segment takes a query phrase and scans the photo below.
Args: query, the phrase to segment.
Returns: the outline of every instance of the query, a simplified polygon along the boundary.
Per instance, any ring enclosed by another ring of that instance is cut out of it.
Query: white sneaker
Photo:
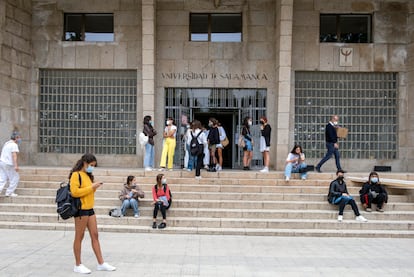
[[[216,171],[222,171],[222,167],[218,165],[216,168]]]
[[[100,271],[115,271],[116,269],[117,268],[105,262],[102,264],[98,264],[97,266],[97,270]]]
[[[302,180],[306,180],[306,177],[301,177]]]
[[[15,193],[10,193],[12,194],[7,194],[4,196],[9,197],[16,197],[19,195]]]
[[[91,272],[91,270],[87,268],[87,267],[82,264],[81,264],[78,266],[75,265],[73,271],[76,273],[86,274],[90,274]]]
[[[265,167],[261,170],[259,171],[263,173],[268,173],[269,171],[270,170],[266,167]]]
[[[288,176],[286,176],[285,180],[287,183],[290,179]]]
[[[152,171],[152,168],[151,167],[147,167],[146,166],[145,171]]]
[[[165,169],[166,168],[162,167],[157,170],[159,171],[165,171]]]
[[[368,220],[361,215],[359,216],[358,216],[354,219],[361,222],[367,222]]]
[[[135,214],[134,217],[135,218],[139,218],[141,216],[139,214]]]
[[[343,216],[342,215],[338,215],[338,221],[341,222],[342,222],[343,218]]]

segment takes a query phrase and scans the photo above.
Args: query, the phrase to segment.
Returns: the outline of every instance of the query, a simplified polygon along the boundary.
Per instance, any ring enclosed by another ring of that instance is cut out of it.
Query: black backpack
[[[57,190],[55,202],[57,203],[57,212],[63,220],[66,220],[76,215],[80,209],[81,207],[81,203],[80,198],[76,198],[71,196],[70,187],[70,183],[62,182],[59,189]],[[81,177],[79,173],[79,182],[81,186]]]
[[[166,206],[167,211],[171,206],[172,202],[172,196],[171,189],[169,189],[170,199],[168,201],[169,204],[167,208]],[[163,185],[164,194],[165,192],[166,194],[166,189],[167,185]],[[156,195],[157,193],[157,189],[158,191],[157,185],[154,185],[155,191]]]
[[[192,138],[190,144],[190,152],[192,156],[198,156],[202,154],[204,149],[203,145],[199,143],[198,138],[202,132],[201,130],[197,135],[197,136],[194,137],[193,133],[191,131],[191,136]]]

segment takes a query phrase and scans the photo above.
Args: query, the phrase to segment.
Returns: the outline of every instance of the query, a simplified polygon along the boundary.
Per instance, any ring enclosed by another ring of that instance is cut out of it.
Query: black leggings
[[[163,204],[162,202],[156,202],[154,206],[153,217],[155,220],[157,217],[159,209],[160,211],[161,209],[161,213],[164,220],[166,219],[166,208]]]

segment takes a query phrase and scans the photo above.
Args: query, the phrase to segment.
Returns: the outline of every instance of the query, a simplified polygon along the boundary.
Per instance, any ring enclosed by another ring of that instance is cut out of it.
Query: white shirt
[[[172,126],[166,126],[164,130],[165,133],[167,133],[171,130],[177,130],[177,127],[174,125],[170,125]],[[174,133],[174,139],[176,136],[177,132]]]
[[[301,163],[304,161],[300,158],[302,157],[298,154],[289,153],[287,158],[286,161],[288,162],[296,158],[299,159],[295,162],[289,162],[296,166],[300,163]],[[304,159],[304,155],[302,152],[303,157]]]
[[[219,137],[220,141],[223,141],[226,137],[226,133],[223,127],[221,126],[218,127],[219,133]]]
[[[14,165],[12,152],[13,154],[14,152],[18,153],[19,151],[18,145],[14,140],[10,140],[6,142],[3,147],[0,158],[0,161],[8,165],[12,166]]]
[[[192,139],[191,132],[195,138],[201,131],[200,129],[197,129],[193,132],[190,128],[190,133],[188,135],[187,140],[187,144],[190,145]],[[207,137],[204,132],[202,132],[197,139],[200,144],[206,145],[207,143]]]

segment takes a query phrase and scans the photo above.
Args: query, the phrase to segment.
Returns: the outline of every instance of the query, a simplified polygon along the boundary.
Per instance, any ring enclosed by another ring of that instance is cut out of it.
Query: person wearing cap
[[[339,169],[336,173],[337,178],[331,182],[329,189],[328,200],[330,204],[338,205],[339,207],[338,221],[342,223],[344,209],[346,205],[350,205],[352,208],[356,217],[355,216],[355,220],[361,222],[367,222],[367,219],[362,216],[359,211],[356,203],[352,196],[348,192],[346,184],[344,180],[344,171]]]
[[[0,157],[0,193],[1,193],[8,180],[9,181],[9,185],[6,191],[6,196],[11,197],[15,197],[18,195],[14,192],[17,187],[20,178],[18,171],[19,170],[18,163],[18,157],[19,149],[18,145],[21,143],[21,138],[18,132],[14,131],[11,136],[9,141],[5,143],[2,149]]]

